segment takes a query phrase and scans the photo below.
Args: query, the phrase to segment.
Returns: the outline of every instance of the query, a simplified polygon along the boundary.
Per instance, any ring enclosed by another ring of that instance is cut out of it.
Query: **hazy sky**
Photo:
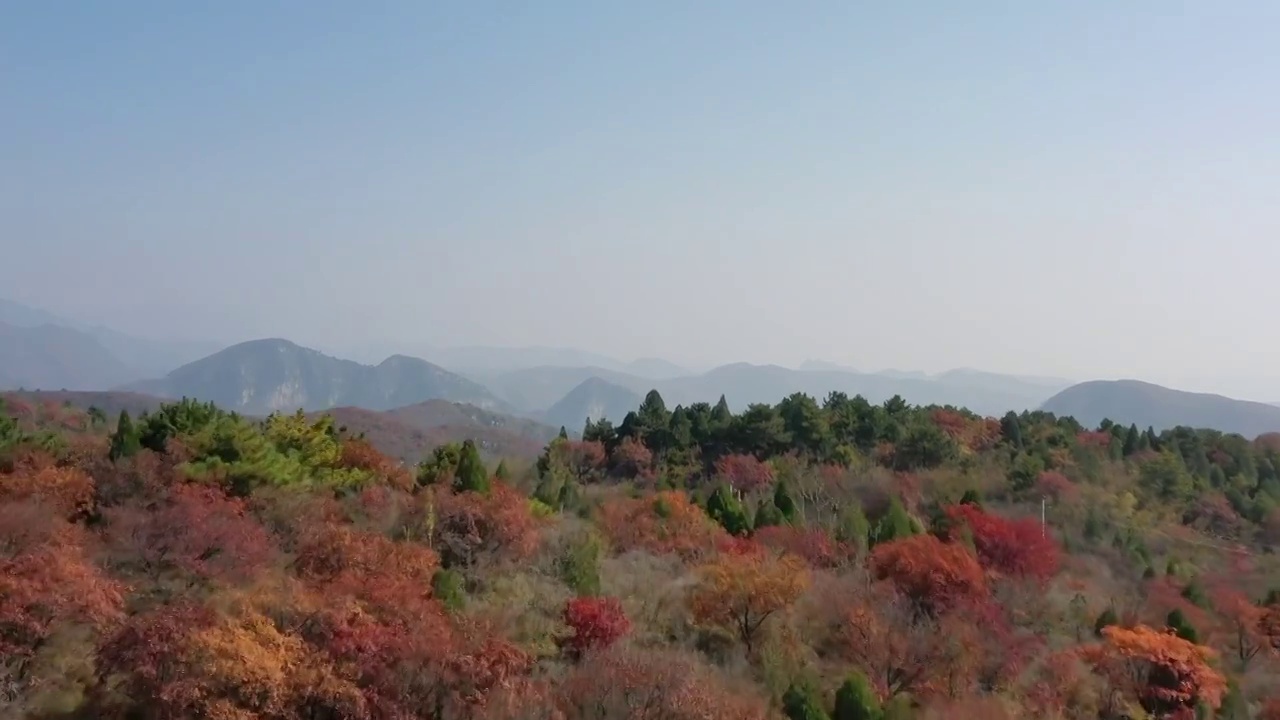
[[[871,3],[686,2],[122,2],[17,2],[0,5],[0,241],[5,270],[1,296],[134,332],[237,340],[272,335],[335,348],[375,342],[578,346],[626,358],[656,355],[699,365],[738,360],[792,364],[813,356],[869,369],[974,367],[1079,378],[1129,376],[1194,384],[1189,378],[1276,379],[1280,345],[1274,322],[1280,303],[1280,3],[1061,2]]]

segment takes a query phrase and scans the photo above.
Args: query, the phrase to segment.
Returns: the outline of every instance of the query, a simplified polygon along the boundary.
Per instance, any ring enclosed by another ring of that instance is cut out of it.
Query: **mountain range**
[[[250,415],[300,409],[310,411],[349,406],[373,410],[385,410],[434,399],[471,404],[483,409],[500,410],[510,409],[483,386],[421,359],[398,355],[390,357],[376,366],[335,358],[280,338],[243,342],[176,369],[163,378],[130,384],[127,390],[169,398],[192,397],[213,402],[221,407]]]
[[[507,419],[501,422],[530,422],[577,431],[588,418],[620,421],[651,388],[659,391],[669,407],[714,401],[724,395],[734,411],[801,392],[821,400],[834,390],[880,403],[898,394],[912,403],[960,406],[991,417],[1034,408],[1073,415],[1088,425],[1103,419],[1159,428],[1188,424],[1250,434],[1280,430],[1280,407],[1211,395],[1183,392],[1136,381],[1096,381],[1077,384],[1062,378],[1008,375],[961,368],[938,374],[896,370],[866,372],[823,360],[808,360],[798,368],[734,363],[696,373],[655,357],[625,363],[589,352],[560,348],[460,348],[438,352],[430,361],[398,353],[369,364],[333,356],[280,338],[247,341],[179,362],[211,344],[141,339],[108,329],[67,322],[50,313],[0,300],[0,389],[119,390],[160,398],[195,397],[250,416],[300,409],[311,412],[336,408],[387,411],[431,401],[445,401]]]
[[[1213,429],[1229,433],[1236,433],[1252,438],[1265,433],[1280,431],[1280,407],[1271,404],[1234,399],[1215,394],[1186,392],[1136,380],[1083,382],[1066,389],[1046,401],[1041,408],[1059,415],[1070,415],[1086,426],[1095,426],[1105,418],[1124,425],[1136,424],[1139,428],[1154,427],[1157,431],[1177,426]]]

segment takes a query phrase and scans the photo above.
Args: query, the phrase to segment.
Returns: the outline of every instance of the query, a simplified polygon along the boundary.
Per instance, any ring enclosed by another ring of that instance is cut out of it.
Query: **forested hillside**
[[[955,408],[913,406],[896,397],[879,405],[835,392],[821,401],[799,394],[733,414],[726,402],[671,408],[653,391],[619,423],[589,422],[578,439],[552,439],[533,468],[486,462],[472,441],[440,445],[416,468],[391,460],[326,416],[279,414],[253,421],[192,400],[111,418],[51,404],[0,420],[0,716],[43,718],[213,718],[513,720],[909,720],[1045,718],[1280,718],[1280,569],[1271,548],[1280,538],[1280,437],[1248,438],[1186,427],[1160,432],[1104,422],[1094,428],[1038,411],[989,419]]]

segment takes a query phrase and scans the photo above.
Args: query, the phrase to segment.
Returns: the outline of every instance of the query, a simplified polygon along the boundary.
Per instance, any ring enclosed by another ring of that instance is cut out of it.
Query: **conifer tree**
[[[788,688],[782,698],[784,712],[788,720],[831,720],[823,708],[817,691],[813,686],[807,683],[793,683]]]
[[[490,483],[489,474],[474,442],[468,438],[462,445],[454,481],[455,490],[459,492],[475,492],[486,495],[490,489]]]
[[[119,416],[116,429],[111,438],[109,456],[112,461],[125,457],[130,457],[142,450],[138,432],[130,416],[126,410],[122,410]]]
[[[798,509],[795,502],[790,495],[785,480],[779,480],[775,486],[773,501],[781,516],[784,522],[788,524],[794,523],[798,513]]]
[[[750,532],[751,528],[750,523],[740,502],[726,485],[721,485],[708,499],[706,510],[707,515],[721,525],[729,534],[737,536],[744,536]]]
[[[880,720],[882,713],[880,703],[864,674],[854,670],[839,688],[836,694],[834,712],[831,720]]]

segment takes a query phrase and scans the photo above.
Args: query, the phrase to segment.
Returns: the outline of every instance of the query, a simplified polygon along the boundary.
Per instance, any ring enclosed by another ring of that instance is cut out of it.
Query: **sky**
[[[1074,378],[1136,377],[1198,390],[1280,394],[1280,335],[1272,329],[1280,297],[1280,50],[1274,42],[1280,3],[1060,2],[876,3],[842,2],[260,2],[178,3],[122,0],[112,3],[17,2],[0,4],[0,248],[5,298],[141,335],[234,340],[278,336],[323,347],[471,345],[570,345],[626,359],[651,355],[700,366],[739,361],[792,365],[816,357],[864,369],[969,367]]]

